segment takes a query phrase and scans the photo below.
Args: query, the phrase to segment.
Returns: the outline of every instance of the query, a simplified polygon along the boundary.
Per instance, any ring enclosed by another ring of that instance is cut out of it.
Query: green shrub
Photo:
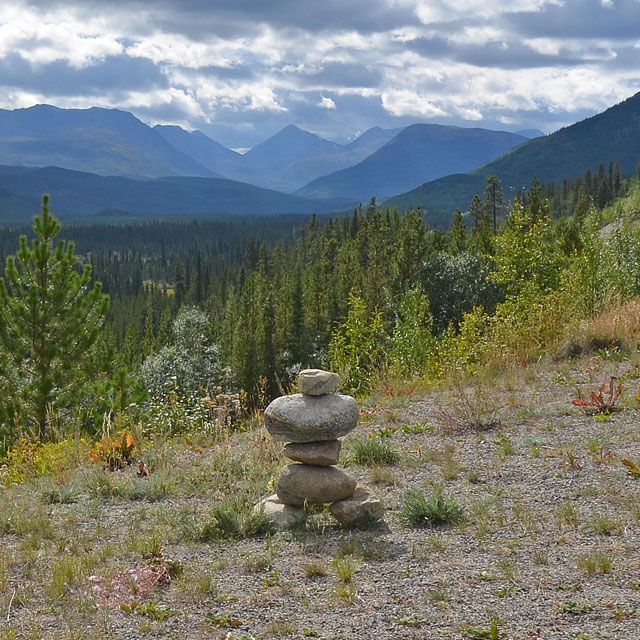
[[[87,455],[88,446],[83,439],[78,440],[66,439],[59,442],[38,442],[25,437],[20,437],[7,453],[5,476],[3,480],[6,484],[23,482],[29,479],[46,475],[56,475],[64,471],[77,467],[80,460]]]
[[[339,372],[342,379],[342,389],[355,395],[364,395],[369,391],[375,376],[383,366],[385,355],[385,347],[388,337],[385,331],[382,312],[378,310],[370,311],[362,298],[352,293],[348,299],[349,311],[344,323],[333,333],[329,348],[329,359],[332,370]]]
[[[436,489],[428,499],[421,490],[410,490],[405,496],[404,505],[401,512],[403,517],[409,525],[416,527],[459,523],[464,517],[464,508],[458,504],[452,496],[444,496],[441,489]]]
[[[391,371],[405,377],[410,377],[423,375],[434,366],[435,342],[432,333],[433,320],[429,306],[429,299],[418,285],[404,293],[398,304],[396,315],[395,326],[390,339],[390,352],[388,356],[388,365]]]

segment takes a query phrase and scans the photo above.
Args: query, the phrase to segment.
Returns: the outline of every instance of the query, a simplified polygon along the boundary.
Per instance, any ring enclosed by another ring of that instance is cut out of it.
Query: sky
[[[290,124],[345,144],[373,126],[392,128],[423,122],[514,131],[536,127],[546,134],[600,112],[640,91],[640,0],[431,0],[14,0],[0,3],[0,108],[13,109],[45,103],[64,108],[111,107],[129,111],[148,124],[176,124],[190,130],[198,129],[230,148],[248,149]]]

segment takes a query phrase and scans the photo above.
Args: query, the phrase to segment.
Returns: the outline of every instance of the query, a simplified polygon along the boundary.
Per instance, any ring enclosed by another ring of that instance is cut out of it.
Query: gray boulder
[[[342,445],[341,440],[336,440],[302,443],[290,442],[285,445],[283,452],[285,456],[295,461],[313,465],[328,466],[338,464],[340,451]]]
[[[354,429],[358,421],[359,413],[355,399],[349,395],[333,394],[314,397],[302,394],[295,394],[287,396],[281,396],[272,401],[265,410],[265,425],[270,434],[276,439],[292,442],[309,442],[333,440],[350,432]]]
[[[284,503],[301,507],[305,501],[309,503],[331,503],[337,501],[344,500],[352,495],[356,487],[357,483],[355,479],[344,471],[334,466],[320,466],[304,464],[290,464],[284,468],[276,486],[276,492],[279,499]]]
[[[261,510],[277,527],[283,528],[292,527],[305,521],[305,513],[303,508],[289,504],[284,504],[278,497],[276,493],[262,500],[254,508],[254,512],[258,514]]]
[[[354,526],[363,523],[380,520],[383,516],[384,510],[383,505],[370,488],[364,485],[358,484],[353,494],[348,498],[332,503],[329,508],[332,515],[345,526]]]

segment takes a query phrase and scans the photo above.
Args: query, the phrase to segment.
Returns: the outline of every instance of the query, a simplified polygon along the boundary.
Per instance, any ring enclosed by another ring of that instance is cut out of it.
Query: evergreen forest
[[[234,416],[253,415],[273,398],[292,389],[300,368],[325,367],[341,373],[343,391],[360,396],[384,387],[392,394],[412,385],[471,374],[479,368],[524,364],[548,354],[569,358],[591,348],[617,349],[616,335],[586,336],[578,327],[640,294],[639,178],[621,175],[619,164],[612,163],[561,184],[542,185],[534,176],[527,192],[514,196],[504,192],[496,175],[487,177],[485,190],[474,198],[466,215],[457,210],[446,229],[429,226],[429,213],[418,208],[401,212],[374,201],[342,216],[209,217],[186,221],[166,220],[60,225],[47,195],[33,228],[6,227],[0,235],[0,258],[8,265],[0,285],[0,454],[6,456],[19,439],[60,439],[75,433],[96,437],[114,427],[130,429],[137,425],[171,435],[201,428],[222,398],[234,397]]]

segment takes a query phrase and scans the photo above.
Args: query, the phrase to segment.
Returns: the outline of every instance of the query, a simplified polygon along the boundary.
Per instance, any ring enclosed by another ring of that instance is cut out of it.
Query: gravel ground
[[[604,420],[570,404],[580,388],[584,397],[612,375],[622,375],[630,369],[628,363],[592,360],[576,365],[537,366],[515,371],[489,382],[442,388],[409,397],[369,400],[353,438],[385,438],[401,456],[397,465],[371,469],[348,464],[349,442],[343,447],[344,464],[358,480],[372,485],[387,507],[385,519],[378,528],[344,531],[320,510],[309,515],[307,529],[216,544],[181,541],[179,535],[166,535],[156,567],[170,560],[179,561],[185,572],[175,579],[146,577],[150,589],[122,589],[122,571],[151,566],[120,551],[112,568],[56,597],[46,597],[39,583],[50,581],[48,569],[29,548],[29,537],[6,533],[0,539],[0,638],[300,638],[353,639],[456,638],[632,639],[640,636],[640,477],[631,475],[620,459],[640,460],[640,413],[635,398],[640,381],[626,376],[619,410]],[[205,510],[211,505],[200,496],[173,496],[151,503],[111,500],[98,507],[88,500],[47,508],[53,528],[74,522],[84,545],[112,543],[117,550],[144,524],[145,514],[156,522],[188,507]],[[438,486],[465,508],[465,518],[459,525],[409,527],[400,514],[408,490],[422,489],[427,497]],[[123,602],[147,603],[128,612],[117,606],[97,606],[97,585],[119,584]]]

